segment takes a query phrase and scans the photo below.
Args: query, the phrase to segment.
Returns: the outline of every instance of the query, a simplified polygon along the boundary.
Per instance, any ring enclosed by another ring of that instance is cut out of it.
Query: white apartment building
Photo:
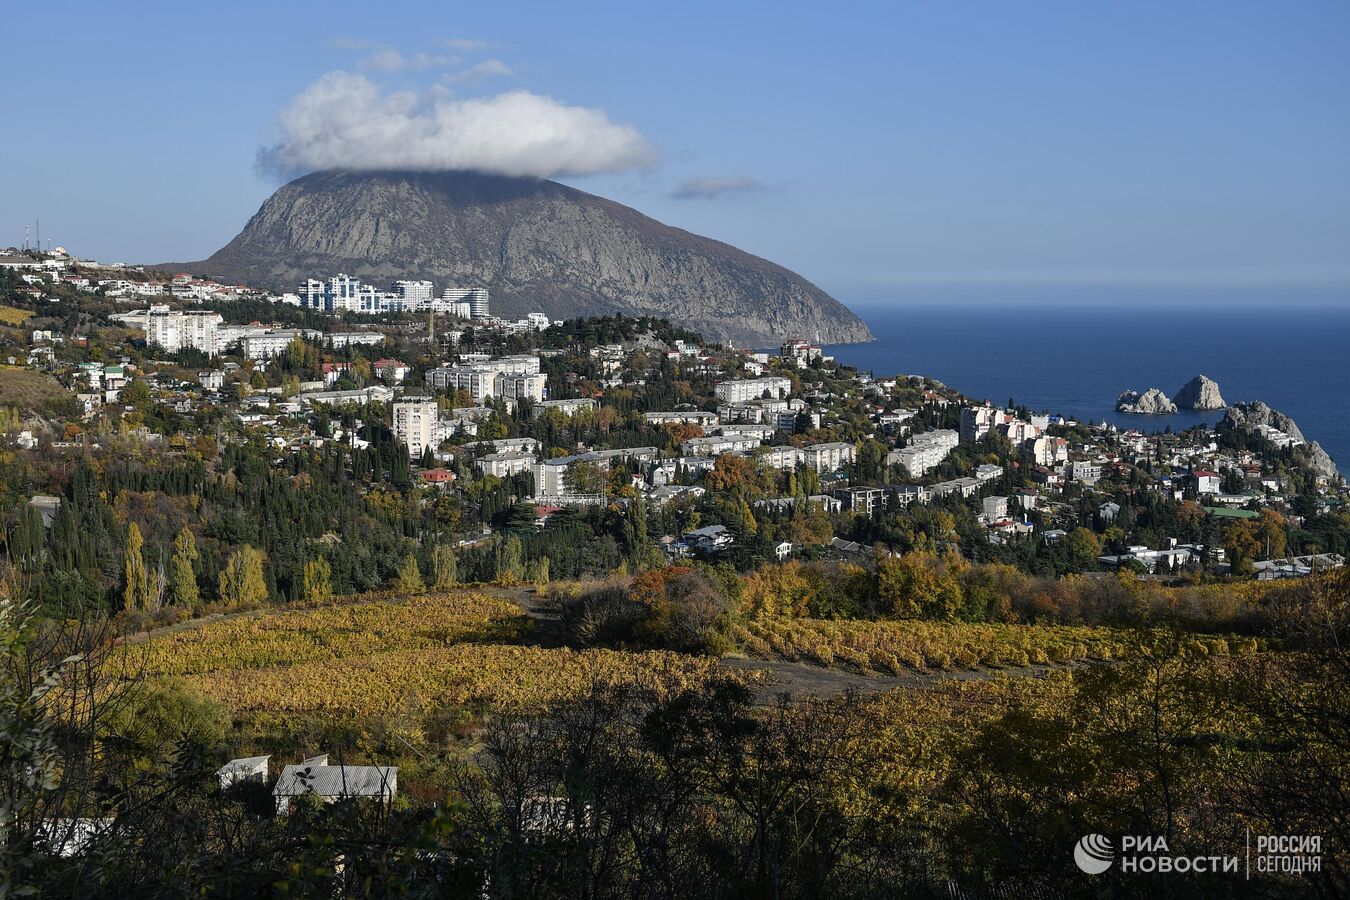
[[[830,472],[838,470],[854,461],[855,448],[853,444],[845,442],[831,442],[820,444],[812,445],[801,448],[802,458],[802,463],[818,472]]]
[[[474,460],[474,465],[477,470],[485,474],[503,478],[522,472],[530,471],[535,463],[535,457],[533,453],[516,450],[510,450],[486,455]]]
[[[1095,484],[1103,476],[1103,461],[1092,461],[1078,460],[1069,463],[1068,476],[1070,480],[1086,484],[1090,486]]]
[[[431,387],[450,391],[463,390],[469,392],[476,405],[482,405],[487,398],[493,395],[495,380],[499,373],[492,368],[476,367],[455,367],[432,369],[427,372],[425,378],[426,384]]]
[[[1053,466],[1068,460],[1068,442],[1063,438],[1046,435],[1041,435],[1036,437],[1025,440],[1021,445],[1022,452],[1029,457],[1038,465],[1047,466]]]
[[[398,400],[393,405],[393,431],[396,439],[404,443],[407,448],[409,456],[414,459],[421,457],[428,446],[434,449],[436,442],[436,434],[439,411],[438,403],[434,400]]]
[[[328,345],[336,349],[354,345],[375,346],[383,344],[386,339],[384,334],[374,331],[355,331],[351,332],[335,332],[325,333],[313,332],[317,336],[322,338]]]
[[[748,452],[759,446],[760,440],[756,437],[737,434],[718,436],[691,438],[681,443],[681,453],[690,456],[716,456],[726,453]]]
[[[461,318],[484,319],[490,317],[489,306],[489,294],[486,288],[447,288],[442,292],[441,299],[447,307],[446,311]]]
[[[298,338],[312,337],[318,333],[298,329],[259,329],[246,329],[239,340],[242,354],[251,359],[260,360],[275,356],[285,352],[292,342]]]
[[[899,464],[904,466],[911,476],[920,477],[941,463],[946,457],[960,442],[959,433],[953,430],[936,430],[915,435],[909,446],[888,453],[887,465]]]
[[[168,352],[176,352],[184,348],[195,348],[211,356],[218,355],[221,350],[219,329],[223,324],[223,318],[219,313],[200,310],[178,311],[164,305],[157,304],[143,310],[113,315],[113,319],[130,327],[139,328],[143,333],[147,344],[157,346]]]
[[[715,392],[718,399],[726,403],[741,403],[762,397],[766,392],[773,398],[783,398],[788,396],[791,390],[791,380],[780,376],[768,376],[763,378],[738,380],[722,382],[716,385]]]
[[[997,431],[1009,439],[1015,446],[1037,438],[1048,426],[1048,416],[1033,416],[1030,421],[1018,419],[1016,415],[991,406],[962,408],[960,416],[960,442],[967,445],[975,443],[992,431]]]
[[[762,465],[781,470],[795,470],[800,463],[802,455],[800,449],[789,445],[775,445],[763,449],[757,454],[757,458]]]
[[[532,408],[531,414],[533,418],[537,418],[550,410],[555,411],[569,417],[573,416],[580,412],[596,409],[596,401],[591,398],[571,398],[569,399],[547,400],[536,402]]]
[[[661,411],[644,413],[644,421],[657,426],[675,424],[689,424],[710,427],[718,423],[718,414],[704,411],[691,410],[689,411]]]
[[[433,284],[429,281],[394,280],[391,285],[391,292],[413,309],[421,309],[433,299]]]
[[[566,482],[566,474],[568,467],[577,462],[591,462],[604,472],[608,471],[613,461],[635,461],[639,463],[647,463],[657,458],[658,450],[654,446],[597,451],[546,460],[534,466],[536,497],[562,497],[570,495]]]
[[[527,399],[537,402],[543,400],[546,380],[547,376],[541,373],[531,374],[507,374],[503,373],[496,376],[494,380],[493,395],[501,398],[510,400]]]

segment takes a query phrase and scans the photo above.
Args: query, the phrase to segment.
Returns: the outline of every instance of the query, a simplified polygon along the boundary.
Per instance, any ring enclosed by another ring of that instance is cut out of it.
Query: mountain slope
[[[615,312],[665,317],[709,335],[755,346],[793,336],[839,343],[871,339],[867,326],[843,305],[795,273],[723,243],[665,225],[620,204],[551,181],[460,172],[436,173],[331,171],[306,175],[278,189],[231,242],[205,261],[176,265],[196,273],[257,286],[290,290],[300,279],[344,272],[381,285],[393,278],[431,279],[437,286],[489,287],[494,313],[512,316],[539,309],[554,318]]]

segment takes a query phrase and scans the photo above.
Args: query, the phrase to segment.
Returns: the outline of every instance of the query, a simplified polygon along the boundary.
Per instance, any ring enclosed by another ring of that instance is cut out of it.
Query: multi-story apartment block
[[[167,305],[155,304],[144,310],[114,315],[113,319],[131,327],[138,328],[144,332],[146,344],[157,346],[168,352],[176,352],[185,348],[195,348],[211,356],[218,355],[223,348],[220,341],[220,329],[223,324],[223,318],[219,313],[200,310],[175,311]]]
[[[474,465],[477,470],[485,474],[503,478],[522,472],[530,471],[535,463],[535,454],[519,450],[508,450],[500,452],[489,454],[474,460]]]
[[[782,344],[780,350],[780,357],[793,360],[798,367],[805,367],[811,363],[823,357],[823,351],[821,347],[804,340],[791,340]]]
[[[854,461],[855,448],[853,444],[844,442],[831,442],[801,447],[801,459],[803,464],[819,472],[832,472],[840,469]]]
[[[762,465],[781,470],[795,470],[801,461],[802,454],[799,448],[788,445],[776,445],[761,449],[757,454],[757,458]]]
[[[509,374],[503,373],[496,376],[494,380],[493,395],[505,399],[513,400],[526,399],[537,402],[543,400],[546,380],[547,376],[541,373],[531,374]]]
[[[494,392],[496,379],[499,374],[496,370],[484,367],[456,367],[429,369],[425,376],[426,384],[431,387],[450,391],[463,390],[469,392],[476,404],[480,405]]]
[[[698,425],[704,427],[710,427],[717,424],[719,418],[717,414],[705,411],[692,410],[688,411],[661,411],[644,413],[644,421],[657,426],[675,424],[681,424]]]
[[[391,285],[391,292],[410,310],[419,310],[425,308],[433,298],[433,286],[431,281],[394,280]]]
[[[786,398],[791,392],[791,380],[780,376],[767,376],[762,378],[727,381],[716,384],[715,393],[718,399],[726,403],[741,403],[762,397],[767,393],[770,398]]]
[[[490,317],[489,306],[489,294],[486,288],[447,288],[442,292],[441,299],[446,306],[446,311],[463,318],[484,319]]]
[[[654,446],[597,451],[545,460],[534,466],[536,497],[564,497],[572,494],[568,487],[567,471],[570,466],[579,462],[590,462],[606,472],[614,461],[641,463],[649,463],[657,458],[658,450]]]
[[[396,439],[404,443],[411,459],[420,458],[428,447],[434,448],[437,442],[436,435],[439,412],[438,402],[433,399],[407,399],[393,403],[393,431]]]
[[[904,466],[911,476],[920,477],[941,463],[946,457],[959,443],[959,434],[954,430],[938,430],[919,434],[914,437],[909,446],[891,451],[887,457],[887,465],[899,464]]]
[[[532,418],[537,418],[549,411],[555,411],[567,416],[573,416],[580,412],[596,409],[596,401],[591,398],[568,398],[570,399],[548,400],[536,402],[531,411]]]
[[[681,443],[681,451],[687,456],[716,456],[726,453],[747,452],[760,445],[759,437],[736,434],[729,435],[691,438]]]

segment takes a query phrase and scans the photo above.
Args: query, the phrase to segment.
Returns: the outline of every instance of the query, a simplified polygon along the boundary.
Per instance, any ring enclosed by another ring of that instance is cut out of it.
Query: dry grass
[[[0,366],[0,405],[16,406],[26,409],[40,409],[46,401],[63,399],[69,397],[69,393],[52,377],[45,373],[20,367]]]
[[[18,326],[34,315],[33,311],[18,308],[0,305],[0,324],[12,326]]]

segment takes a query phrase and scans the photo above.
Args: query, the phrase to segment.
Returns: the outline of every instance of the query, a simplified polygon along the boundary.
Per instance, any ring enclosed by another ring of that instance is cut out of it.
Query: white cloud
[[[514,75],[513,69],[498,59],[492,58],[476,64],[452,76],[447,80],[452,83],[459,83],[479,80],[490,77],[501,77]]]
[[[686,180],[676,187],[671,196],[676,199],[713,199],[732,194],[742,194],[755,193],[765,190],[767,186],[758,180],[748,176],[722,177],[709,176]]]
[[[259,165],[266,170],[287,175],[324,169],[469,170],[542,177],[576,176],[641,168],[655,163],[656,151],[634,127],[611,122],[603,110],[567,105],[544,95],[518,90],[482,98],[457,99],[443,90],[420,95],[407,91],[384,94],[376,84],[360,75],[336,71],[321,78],[296,97],[279,116],[283,139],[259,151]]]
[[[393,72],[409,70],[421,70],[446,67],[459,64],[461,60],[457,57],[431,54],[421,52],[409,54],[404,54],[394,49],[385,49],[361,60],[358,64],[361,68],[382,72]]]

